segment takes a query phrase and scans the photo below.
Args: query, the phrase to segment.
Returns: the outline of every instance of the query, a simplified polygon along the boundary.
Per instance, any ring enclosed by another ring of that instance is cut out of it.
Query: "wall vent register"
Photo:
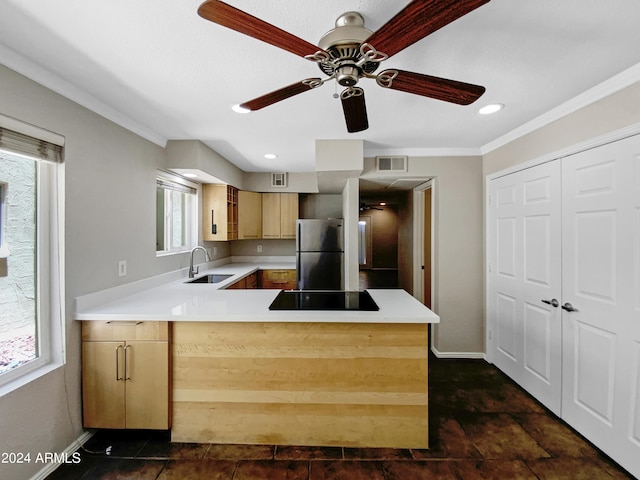
[[[407,172],[407,156],[377,156],[376,159],[376,171],[381,172]]]

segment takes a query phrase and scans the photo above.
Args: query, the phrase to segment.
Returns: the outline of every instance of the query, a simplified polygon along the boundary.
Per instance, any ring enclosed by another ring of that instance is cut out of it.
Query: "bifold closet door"
[[[489,229],[488,235],[489,259],[488,312],[493,325],[489,334],[489,345],[491,361],[554,412],[560,415],[561,397],[561,376],[562,334],[560,300],[561,296],[561,190],[560,161],[553,161],[492,180],[489,186],[490,203],[488,207]]]
[[[636,136],[564,158],[562,162],[563,192],[563,288],[563,387],[562,418],[637,476],[640,472],[640,137]]]

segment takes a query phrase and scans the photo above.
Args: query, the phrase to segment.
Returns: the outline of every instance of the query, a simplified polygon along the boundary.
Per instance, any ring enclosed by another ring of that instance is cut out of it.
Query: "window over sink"
[[[196,185],[176,175],[162,172],[156,177],[156,256],[190,251],[196,244],[197,189]]]

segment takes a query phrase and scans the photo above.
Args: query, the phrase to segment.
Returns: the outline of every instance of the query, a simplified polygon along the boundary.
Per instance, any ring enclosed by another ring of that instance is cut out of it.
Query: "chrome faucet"
[[[202,246],[197,246],[192,249],[190,256],[190,261],[189,274],[188,272],[189,278],[193,278],[197,274],[199,270],[198,266],[194,267],[194,254],[197,250],[201,250],[205,253],[206,261],[210,261],[210,258],[208,253],[204,247]]]

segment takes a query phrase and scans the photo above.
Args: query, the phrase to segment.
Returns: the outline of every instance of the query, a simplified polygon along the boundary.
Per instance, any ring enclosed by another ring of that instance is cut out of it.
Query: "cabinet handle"
[[[115,348],[116,364],[116,381],[123,380],[124,380],[124,378],[119,376],[119,350],[125,348],[121,345],[119,345]]]
[[[129,362],[127,353],[128,351],[131,347],[131,345],[126,345],[124,348],[124,381],[131,380],[131,378],[128,373],[129,371]]]
[[[112,326],[135,326],[139,325],[143,323],[142,321],[107,321],[106,324]]]

